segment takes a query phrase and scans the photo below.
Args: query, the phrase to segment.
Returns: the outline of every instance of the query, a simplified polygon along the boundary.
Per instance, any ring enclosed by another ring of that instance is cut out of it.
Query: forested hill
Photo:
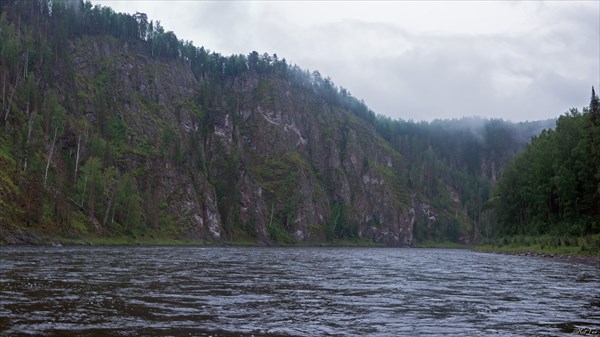
[[[80,242],[95,237],[128,237],[134,239],[179,239],[220,242],[233,240],[283,243],[364,240],[394,245],[411,245],[424,240],[472,241],[491,231],[494,218],[488,212],[491,189],[512,157],[534,136],[555,121],[520,123],[475,118],[416,123],[376,116],[363,102],[316,71],[308,72],[276,55],[258,54],[224,56],[184,41],[143,14],[127,15],[85,2],[36,0],[0,2],[0,78],[2,82],[0,132],[0,243],[43,243],[57,237]]]

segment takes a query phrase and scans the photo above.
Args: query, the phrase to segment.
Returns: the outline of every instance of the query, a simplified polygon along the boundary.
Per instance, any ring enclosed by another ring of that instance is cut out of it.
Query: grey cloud
[[[447,118],[477,115],[501,117],[516,120],[531,120],[555,117],[570,108],[586,104],[580,97],[587,95],[590,87],[597,79],[598,52],[588,52],[599,44],[582,36],[572,36],[566,41],[555,41],[561,36],[550,30],[537,35],[509,36],[413,36],[406,34],[414,49],[396,57],[387,57],[380,55],[359,56],[352,61],[341,62],[340,67],[355,62],[363,74],[346,74],[349,85],[343,84],[360,97],[364,98],[371,108],[386,115],[408,119],[422,119]],[[499,88],[494,85],[494,74],[504,74],[506,78],[522,79],[523,88],[513,88],[510,82]],[[325,62],[336,74],[345,71],[330,62]],[[546,43],[553,52],[546,52],[539,47]],[[581,27],[573,27],[577,32]]]
[[[162,7],[168,9],[150,14],[152,19],[160,19],[167,30],[173,30],[179,37],[193,40],[196,45],[226,54],[247,54],[253,50],[260,52],[277,53],[279,57],[331,77],[337,85],[347,88],[355,96],[363,99],[375,112],[397,118],[424,120],[470,116],[499,117],[516,121],[553,118],[570,108],[587,104],[590,88],[593,84],[600,92],[600,17],[598,5],[588,4],[574,6],[540,3],[535,14],[536,29],[523,33],[483,35],[474,30],[472,34],[430,33],[417,33],[405,30],[392,23],[365,22],[359,18],[308,25],[289,22],[280,7],[253,2],[192,2],[180,7],[177,2],[169,4],[150,2],[151,7]],[[175,17],[161,18],[174,12]],[[521,10],[522,6],[514,4],[515,10]]]

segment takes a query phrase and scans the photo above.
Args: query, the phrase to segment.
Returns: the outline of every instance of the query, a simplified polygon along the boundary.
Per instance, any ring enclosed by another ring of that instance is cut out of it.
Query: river
[[[468,336],[553,336],[600,331],[600,267],[541,258],[477,253],[465,250],[364,248],[220,248],[188,247],[0,247],[0,336],[357,336],[434,336],[445,335]]]

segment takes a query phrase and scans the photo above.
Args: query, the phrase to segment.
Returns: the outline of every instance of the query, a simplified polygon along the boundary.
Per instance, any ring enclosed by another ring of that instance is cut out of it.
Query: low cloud
[[[371,6],[360,3],[351,3],[186,2],[107,2],[118,11],[146,11],[151,19],[160,19],[165,28],[174,31],[179,37],[224,54],[247,54],[252,51],[276,53],[301,67],[319,71],[364,100],[374,112],[396,118],[422,120],[476,116],[502,118],[517,121],[553,118],[573,107],[587,105],[592,85],[600,87],[600,6],[598,2],[453,3],[441,5],[437,3],[387,2]]]

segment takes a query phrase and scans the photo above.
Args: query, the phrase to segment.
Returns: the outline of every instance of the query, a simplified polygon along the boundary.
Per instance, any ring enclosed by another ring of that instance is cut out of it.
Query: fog
[[[367,103],[376,113],[407,120],[427,120],[479,116],[521,121],[555,118],[572,107],[580,107],[588,104],[592,85],[600,88],[600,1],[539,2],[272,2],[94,1],[128,13],[145,12],[152,20],[159,20],[167,30],[173,30],[180,39],[191,40],[197,45],[225,54],[247,54],[254,50],[276,55],[309,70],[317,70]]]

